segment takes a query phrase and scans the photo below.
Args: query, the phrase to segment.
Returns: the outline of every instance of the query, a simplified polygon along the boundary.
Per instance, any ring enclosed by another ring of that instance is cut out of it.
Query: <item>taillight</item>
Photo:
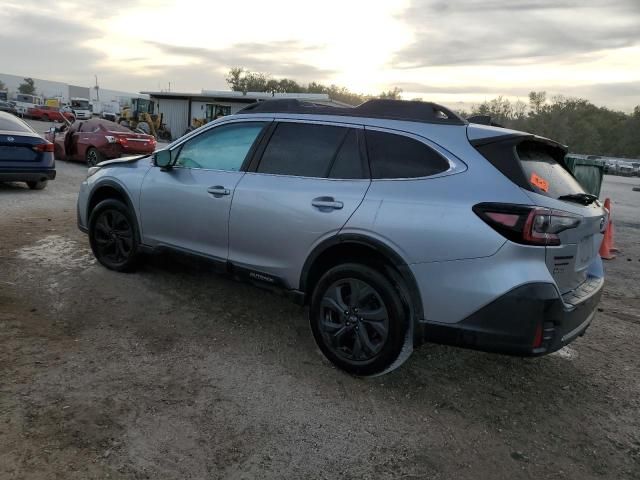
[[[565,230],[577,227],[581,221],[581,217],[567,212],[545,208],[507,204],[483,203],[473,207],[474,212],[490,226],[511,241],[522,244],[552,246],[561,244],[559,233]]]
[[[54,152],[54,144],[49,142],[38,144],[32,147],[34,151],[42,153],[45,152]]]

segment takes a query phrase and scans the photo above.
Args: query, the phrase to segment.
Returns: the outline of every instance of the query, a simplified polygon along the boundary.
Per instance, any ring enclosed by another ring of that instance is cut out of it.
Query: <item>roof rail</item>
[[[237,114],[272,113],[314,114],[377,118],[451,125],[464,125],[468,122],[445,107],[431,102],[376,99],[367,101],[355,107],[336,107],[317,104],[312,101],[303,101],[295,99],[283,99],[281,100],[268,100],[252,104],[237,112]]]

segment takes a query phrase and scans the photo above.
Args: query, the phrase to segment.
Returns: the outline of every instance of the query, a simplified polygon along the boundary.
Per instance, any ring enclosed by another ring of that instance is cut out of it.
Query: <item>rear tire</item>
[[[92,147],[87,150],[85,157],[86,155],[86,161],[88,166],[90,167],[95,166],[99,163],[103,161],[104,159],[103,155],[96,149]]]
[[[48,181],[47,180],[44,180],[40,181],[32,181],[26,182],[30,190],[43,190],[47,185]]]
[[[102,265],[109,269],[121,272],[133,271],[139,262],[139,234],[134,216],[128,207],[118,200],[108,199],[100,202],[93,210],[89,219],[89,238],[91,247],[95,257]]]
[[[339,368],[353,375],[362,376],[380,375],[399,367],[411,354],[413,347],[412,331],[408,311],[403,304],[399,289],[389,277],[366,265],[350,263],[336,266],[327,271],[319,280],[313,291],[309,313],[312,332],[320,349],[327,359]]]

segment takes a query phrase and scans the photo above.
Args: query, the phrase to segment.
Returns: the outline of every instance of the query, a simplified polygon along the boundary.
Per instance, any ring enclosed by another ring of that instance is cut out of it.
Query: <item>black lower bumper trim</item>
[[[422,336],[425,341],[469,348],[485,351],[522,356],[534,356],[543,355],[558,350],[585,332],[592,320],[602,292],[604,281],[601,278],[599,284],[588,297],[583,298],[579,304],[568,305],[562,301],[553,285],[546,283],[534,283],[517,287],[458,323],[446,324],[426,321],[420,323]]]
[[[47,180],[52,180],[56,178],[56,169],[12,169],[10,170],[0,170],[0,182],[38,181]]]

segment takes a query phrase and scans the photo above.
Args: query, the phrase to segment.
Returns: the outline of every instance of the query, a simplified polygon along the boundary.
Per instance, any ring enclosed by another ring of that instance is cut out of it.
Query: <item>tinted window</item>
[[[363,158],[360,153],[356,130],[350,130],[343,142],[332,166],[329,174],[329,178],[344,179],[349,179],[368,178],[369,176],[364,164]]]
[[[584,193],[583,189],[577,181],[554,157],[551,150],[543,144],[536,142],[525,141],[517,146],[517,152],[527,180],[535,192],[554,198],[564,195],[576,193]]]
[[[0,114],[0,130],[15,132],[23,132],[34,133],[34,130],[28,126],[25,122],[9,114]]]
[[[239,171],[251,147],[264,126],[264,122],[248,122],[224,125],[206,131],[185,143],[178,154],[176,165],[191,168],[199,168],[232,171]]]
[[[440,155],[425,144],[405,136],[382,132],[368,130],[366,133],[367,147],[373,178],[410,178],[430,176],[447,170],[449,166],[448,162]]]
[[[265,150],[257,171],[263,173],[324,178],[328,175],[330,167],[343,140],[348,132],[347,128],[322,125],[295,123],[279,123]]]

